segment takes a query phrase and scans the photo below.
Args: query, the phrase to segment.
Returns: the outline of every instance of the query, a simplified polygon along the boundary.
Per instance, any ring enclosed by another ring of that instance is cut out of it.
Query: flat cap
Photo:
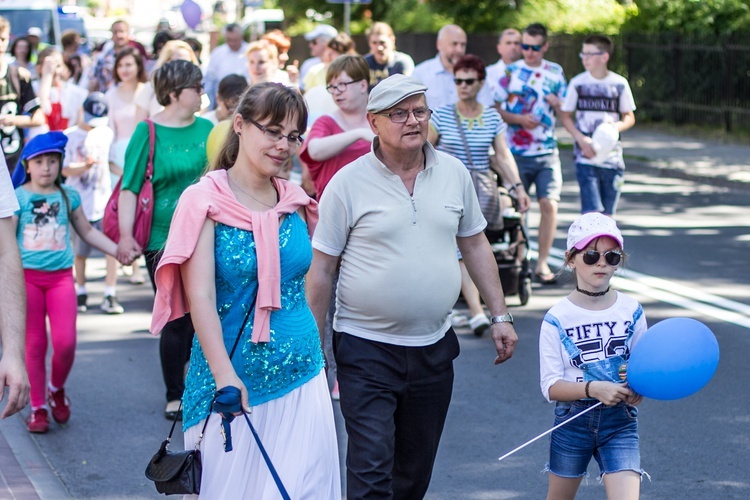
[[[427,87],[421,81],[416,78],[399,74],[395,74],[383,80],[374,87],[369,96],[368,103],[366,110],[371,113],[378,113],[391,108],[406,99],[412,96],[426,93]]]

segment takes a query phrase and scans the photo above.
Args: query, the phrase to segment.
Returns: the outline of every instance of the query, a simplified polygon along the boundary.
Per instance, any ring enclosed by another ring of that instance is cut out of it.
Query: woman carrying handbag
[[[133,225],[138,195],[143,185],[149,156],[149,130],[145,121],[137,125],[126,151],[124,169],[119,200],[119,219],[120,237],[117,256],[139,255],[142,251],[155,290],[154,273],[167,237],[173,213],[182,192],[199,178],[207,162],[205,143],[212,126],[210,121],[194,116],[200,108],[202,89],[202,74],[197,66],[187,61],[172,61],[161,67],[154,75],[153,79],[157,97],[165,109],[152,117],[155,128],[154,164],[152,181],[154,209],[150,237],[144,249],[134,239]],[[184,387],[184,370],[190,355],[190,347],[194,331],[189,316],[184,316],[163,326],[160,341],[160,355],[163,375],[166,387],[166,400],[165,417],[171,419],[178,413]]]
[[[494,108],[486,108],[476,100],[486,78],[485,64],[479,57],[468,54],[461,57],[454,65],[454,79],[459,99],[457,103],[441,107],[435,110],[431,119],[428,139],[436,148],[461,160],[470,172],[484,216],[487,220],[489,230],[503,229],[500,198],[494,173],[491,168],[490,147],[494,148],[499,169],[504,181],[511,186],[509,190],[518,201],[518,210],[523,213],[530,207],[530,200],[521,182],[517,167],[505,141],[504,134],[506,126],[499,114]],[[480,337],[490,324],[481,304],[479,293],[459,256],[462,278],[462,293],[470,311],[469,327]]]
[[[186,450],[199,445],[203,464],[200,498],[280,499],[278,485],[244,417],[249,417],[291,499],[341,499],[338,452],[332,406],[327,386],[320,335],[304,295],[305,277],[312,258],[310,236],[317,220],[317,206],[301,188],[278,177],[301,144],[308,113],[301,95],[294,89],[268,82],[254,85],[241,98],[228,135],[209,173],[181,196],[163,256],[156,272],[157,291],[151,331],[158,332],[166,322],[190,313],[196,330],[183,402],[183,425]],[[242,416],[229,422],[210,414],[215,393],[238,387],[241,404],[231,414]],[[239,331],[239,344],[233,349]]]

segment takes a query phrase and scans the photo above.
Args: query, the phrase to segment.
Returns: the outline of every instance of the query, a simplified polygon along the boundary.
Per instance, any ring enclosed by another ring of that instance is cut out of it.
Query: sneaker
[[[468,317],[454,309],[449,316],[451,323],[452,327],[462,327],[468,325]]]
[[[485,331],[489,328],[490,324],[489,320],[485,314],[480,313],[469,319],[469,325],[472,330],[477,337],[481,337]]]
[[[62,424],[66,423],[70,418],[70,399],[66,397],[64,387],[54,392],[50,391],[48,387],[47,394],[47,402],[51,409],[52,415],[56,422]]]
[[[39,434],[47,433],[49,429],[49,420],[48,411],[44,408],[32,409],[32,412],[26,420],[27,430],[32,433],[41,433]]]
[[[77,310],[80,312],[86,312],[87,310],[87,294],[80,294],[78,295],[77,296]]]
[[[335,379],[334,380],[334,385],[331,391],[331,399],[335,401],[339,400],[340,398],[339,386],[337,378]]]
[[[124,311],[124,309],[114,295],[105,296],[101,305],[101,310],[108,314],[122,314]]]

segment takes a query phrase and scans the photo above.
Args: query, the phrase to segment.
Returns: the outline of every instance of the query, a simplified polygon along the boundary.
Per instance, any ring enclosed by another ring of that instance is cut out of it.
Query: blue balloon
[[[202,11],[200,6],[192,0],[185,0],[181,6],[180,10],[187,25],[192,29],[194,29],[200,24],[202,16]]]
[[[719,358],[719,347],[715,336],[707,326],[698,321],[688,318],[671,318],[660,322],[648,329],[632,350],[627,368],[627,382],[634,391],[646,397],[659,400],[674,400],[686,397],[695,393],[707,384],[717,369]]]

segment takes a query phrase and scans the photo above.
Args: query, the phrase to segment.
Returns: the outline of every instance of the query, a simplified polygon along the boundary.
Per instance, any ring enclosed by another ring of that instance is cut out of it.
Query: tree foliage
[[[435,32],[444,24],[455,23],[461,26],[469,33],[496,33],[510,26],[522,28],[532,22],[541,22],[555,33],[602,33],[615,34],[624,31],[655,33],[674,32],[721,35],[741,31],[750,32],[750,2],[746,0],[372,0],[371,4],[352,4],[351,9],[351,33],[361,33],[374,21],[384,21],[390,24],[396,32]],[[307,31],[316,22],[306,18],[306,11],[311,8],[320,13],[331,12],[333,17],[328,21],[340,29],[344,24],[344,8],[342,4],[331,4],[323,0],[266,0],[266,7],[284,8],[288,32],[294,35]]]
[[[725,35],[737,32],[750,32],[750,3],[746,0],[634,0],[638,8],[638,15],[630,19],[622,28],[627,31],[655,33],[664,32],[677,32],[689,34],[712,35]]]

